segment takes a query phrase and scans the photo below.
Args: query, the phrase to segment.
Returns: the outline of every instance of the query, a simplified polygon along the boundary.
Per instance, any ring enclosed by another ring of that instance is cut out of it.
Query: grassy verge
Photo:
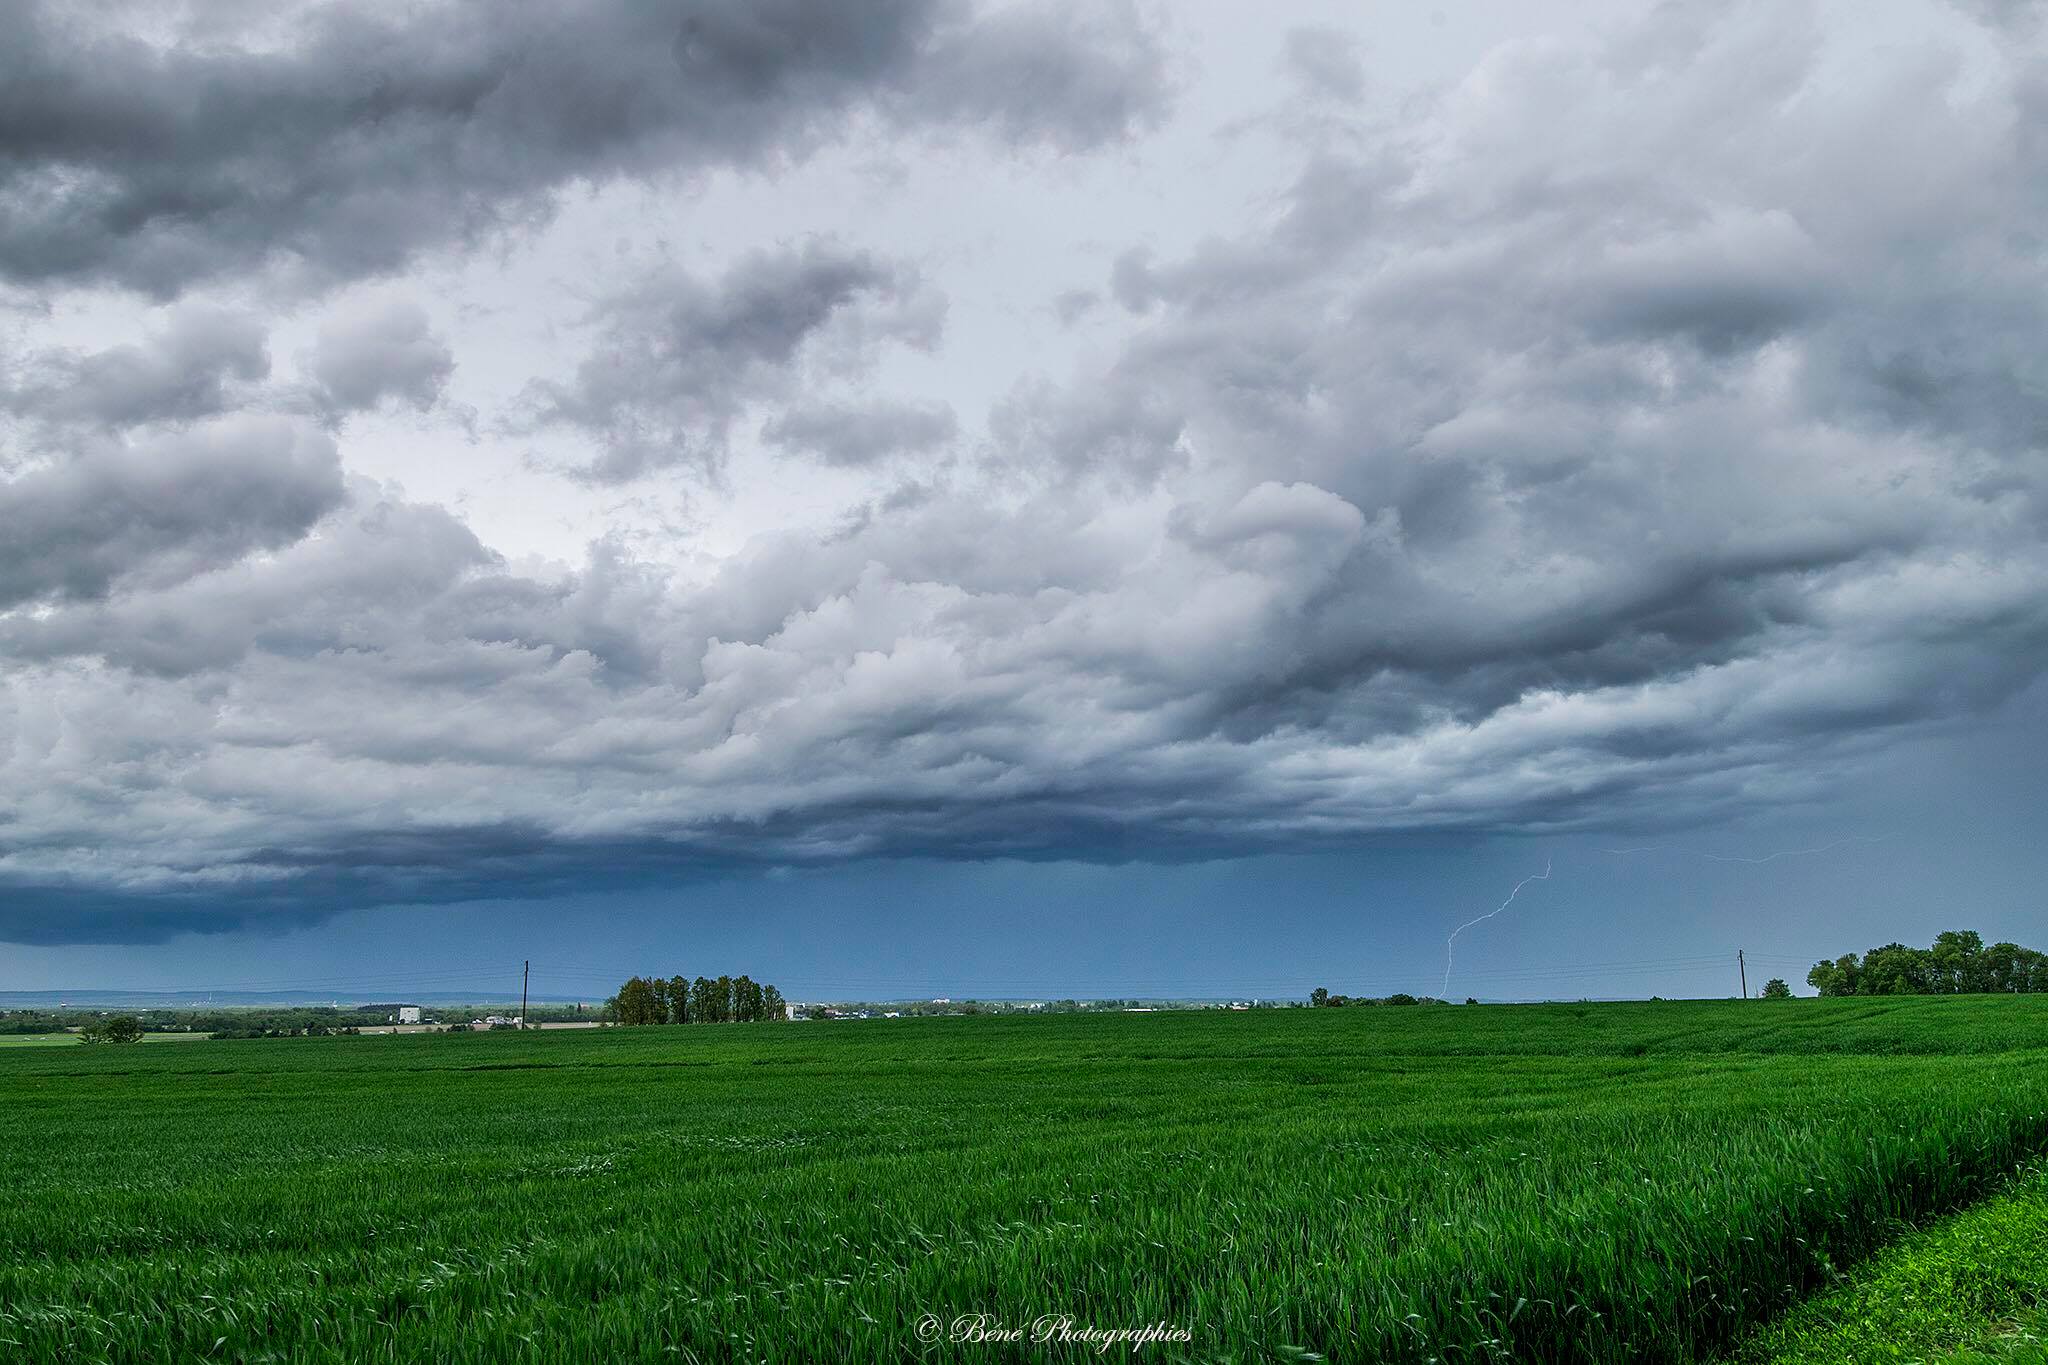
[[[2048,1191],[2048,1168],[2036,1165],[2008,1190],[1951,1217],[1911,1233],[1864,1265],[1842,1285],[1811,1300],[1751,1339],[1733,1358],[1742,1365],[1902,1365],[1908,1363],[2035,1365],[2048,1361]]]

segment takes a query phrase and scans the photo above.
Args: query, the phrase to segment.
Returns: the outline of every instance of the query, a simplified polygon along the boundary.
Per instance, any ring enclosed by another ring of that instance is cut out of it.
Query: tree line
[[[679,974],[669,978],[633,976],[606,1003],[607,1013],[619,1024],[631,1026],[666,1024],[780,1021],[787,1017],[787,1004],[775,985],[755,982],[750,976],[687,979]]]
[[[1848,953],[1834,960],[1815,963],[1806,980],[1824,996],[1928,995],[1990,993],[2030,993],[2048,991],[2048,954],[2003,941],[1987,946],[1975,931],[1949,931],[1939,934],[1929,948],[1913,948],[1896,942],[1871,949],[1860,957]]]
[[[1402,1006],[1446,1003],[1431,997],[1417,997],[1399,992],[1383,997],[1356,997],[1339,994],[1333,994],[1323,987],[1317,987],[1310,994],[1309,1003],[1311,1007],[1390,1006]]]

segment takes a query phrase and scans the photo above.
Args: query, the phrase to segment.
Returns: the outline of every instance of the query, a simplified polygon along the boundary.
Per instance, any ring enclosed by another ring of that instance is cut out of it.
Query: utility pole
[[[1741,978],[1742,995],[1745,1000],[1748,998],[1746,984],[1746,967],[1743,950],[1738,949],[1738,967]]]
[[[522,971],[522,1000],[520,1024],[521,1030],[527,1026],[527,987],[530,970],[530,960],[524,960]]]

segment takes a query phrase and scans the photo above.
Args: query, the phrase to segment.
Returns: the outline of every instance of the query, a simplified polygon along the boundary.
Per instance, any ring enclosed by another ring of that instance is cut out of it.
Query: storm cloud
[[[939,339],[945,299],[924,287],[915,268],[817,241],[802,246],[754,253],[708,284],[675,267],[655,271],[605,301],[593,318],[598,340],[568,383],[538,381],[530,396],[533,426],[580,428],[598,448],[595,458],[575,472],[594,483],[622,483],[680,463],[714,474],[724,458],[732,424],[755,404],[792,397],[807,375],[863,372],[874,348],[887,341],[928,348]],[[837,450],[864,439],[850,430],[822,447]]]
[[[558,190],[624,175],[784,163],[866,119],[897,129],[972,126],[1008,143],[1077,149],[1115,138],[1158,114],[1164,99],[1159,49],[1134,15],[1027,7],[984,18],[949,0],[877,0],[854,7],[831,0],[446,0],[418,6],[303,4],[223,34],[206,10],[34,3],[14,8],[0,65],[0,276],[27,285],[110,282],[161,295],[272,264],[316,281],[390,272],[419,250],[528,224],[550,212]]]
[[[990,344],[1005,373],[985,406],[919,382],[960,344],[958,279],[846,221],[711,258],[677,234],[622,256],[495,415],[505,478],[620,498],[619,529],[554,562],[504,553],[464,514],[347,470],[353,429],[293,417],[295,394],[319,392],[328,412],[432,407],[470,367],[419,308],[384,304],[322,324],[297,376],[269,376],[261,335],[195,312],[175,349],[62,351],[8,391],[23,442],[0,485],[1,876],[20,893],[0,936],[107,938],[364,904],[525,894],[725,868],[880,856],[1154,858],[1335,846],[1394,832],[1532,832],[1691,822],[1823,799],[1903,739],[1990,717],[2048,662],[2048,293],[2034,233],[2045,212],[2039,59],[1954,11],[1943,44],[1855,53],[1814,11],[1676,6],[1585,37],[1508,42],[1448,85],[1379,108],[1370,48],[1276,32],[1273,47],[1317,117],[1277,120],[1291,169],[1258,211],[1167,248],[1133,231],[1037,303],[1095,292],[1082,340],[1053,358]],[[339,279],[517,222],[562,185],[673,166],[799,157],[856,105],[897,145],[940,127],[1087,155],[1145,125],[1171,81],[1139,16],[879,7],[858,21],[793,5],[586,10],[570,42],[537,7],[471,33],[438,9],[400,28],[334,11],[263,56],[91,43],[46,17],[11,61],[49,73],[98,53],[71,132],[31,121],[6,165],[38,210],[0,232],[0,257],[17,282],[117,281],[148,293],[297,256]],[[164,193],[142,120],[224,139],[173,215],[142,211]],[[749,525],[743,537],[630,510],[672,487]],[[397,73],[372,111],[342,56],[368,51]],[[223,132],[235,110],[270,114],[270,136]],[[358,194],[395,210],[361,233]],[[610,57],[624,75],[580,104]]]

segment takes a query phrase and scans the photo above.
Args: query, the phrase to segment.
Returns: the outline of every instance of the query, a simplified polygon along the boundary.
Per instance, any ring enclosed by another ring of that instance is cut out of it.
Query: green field
[[[68,1032],[35,1034],[0,1034],[0,1048],[65,1046],[76,1047],[84,1045],[77,1034]],[[203,1032],[154,1032],[143,1034],[139,1041],[145,1043],[210,1041],[209,1035]]]
[[[1129,1358],[1121,1346],[919,1342],[919,1321],[982,1313],[1004,1328],[1069,1313],[1077,1329],[1172,1324],[1192,1341],[1146,1346],[1140,1359],[1646,1361],[1710,1359],[1918,1221],[1984,1196],[2048,1148],[2048,997],[1210,1012],[216,1042],[187,1048],[19,1048],[0,1056],[0,1360],[948,1360]]]

